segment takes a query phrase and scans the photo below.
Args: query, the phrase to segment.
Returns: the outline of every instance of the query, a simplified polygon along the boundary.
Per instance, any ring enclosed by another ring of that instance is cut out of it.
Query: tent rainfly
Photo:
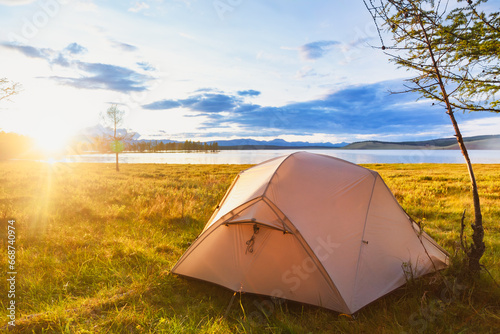
[[[272,159],[241,172],[236,178],[201,233],[172,269],[173,273],[212,282],[232,290],[271,296],[319,306],[351,315],[371,302],[405,284],[408,270],[412,270],[413,278],[445,268],[448,263],[448,254],[407,215],[377,172],[330,156],[301,152]]]

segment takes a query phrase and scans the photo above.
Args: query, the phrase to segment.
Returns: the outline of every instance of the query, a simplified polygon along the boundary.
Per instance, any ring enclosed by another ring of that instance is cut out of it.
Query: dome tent
[[[215,283],[233,290],[277,297],[319,306],[340,312],[351,314],[380,297],[406,283],[404,267],[412,269],[414,278],[444,268],[448,262],[448,256],[405,212],[376,172],[334,157],[303,152],[299,152],[269,160],[243,171],[238,175],[201,233],[172,269],[172,273],[183,275]]]

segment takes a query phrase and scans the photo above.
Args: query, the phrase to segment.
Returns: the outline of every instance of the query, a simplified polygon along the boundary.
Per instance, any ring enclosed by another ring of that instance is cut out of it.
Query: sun
[[[63,154],[68,146],[69,140],[69,135],[60,132],[50,131],[38,132],[40,133],[33,134],[33,138],[35,139],[36,146],[39,151],[44,154],[54,155],[55,154]]]

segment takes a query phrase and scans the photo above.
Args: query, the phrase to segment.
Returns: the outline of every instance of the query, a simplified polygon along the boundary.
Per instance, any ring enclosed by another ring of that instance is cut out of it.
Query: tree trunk
[[[461,134],[454,116],[453,113],[447,112],[449,115],[455,130],[456,136],[458,143],[466,162],[470,178],[472,189],[473,201],[475,217],[474,222],[471,226],[473,230],[473,234],[472,238],[473,242],[467,255],[468,257],[468,267],[471,273],[476,274],[480,272],[480,259],[484,253],[485,249],[484,238],[484,234],[480,204],[480,202],[477,185],[471,162]]]
[[[458,125],[455,118],[446,88],[442,79],[440,70],[432,49],[432,45],[423,23],[419,14],[418,18],[433,65],[438,83],[440,87],[446,107],[446,112],[449,116],[452,123],[459,146],[466,162],[470,178],[472,189],[473,201],[475,217],[474,224],[471,225],[473,230],[473,242],[467,255],[468,259],[468,268],[472,274],[478,274],[480,270],[480,259],[484,253],[485,249],[485,245],[483,241],[484,234],[478,189],[471,162]]]
[[[119,167],[118,158],[119,153],[117,151],[116,154],[116,171],[119,171]]]

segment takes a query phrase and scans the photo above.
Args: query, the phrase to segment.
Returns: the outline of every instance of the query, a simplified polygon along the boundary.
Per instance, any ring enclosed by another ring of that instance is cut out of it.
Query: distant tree
[[[97,152],[106,153],[110,152],[110,150],[109,139],[104,135],[98,135],[91,138],[92,145],[92,149]]]
[[[488,40],[494,36],[498,37],[499,20],[497,12],[488,18],[484,13],[478,13],[474,6],[487,1],[485,0],[474,1],[468,0],[465,6],[450,11],[448,1],[416,0],[363,0],[371,14],[379,31],[382,48],[394,63],[414,73],[413,77],[407,80],[406,92],[418,92],[422,97],[434,100],[443,106],[452,123],[457,141],[465,159],[470,177],[474,209],[473,242],[467,253],[468,267],[473,274],[480,272],[480,261],[485,249],[483,224],[477,184],[470,159],[454,114],[456,108],[464,110],[481,110],[496,111],[490,107],[497,104],[490,100],[489,107],[485,107],[485,101],[478,98],[479,93],[494,100],[499,87],[495,77],[498,72],[498,39]],[[384,45],[382,32],[388,33],[393,39],[391,45]],[[484,72],[478,71],[476,67],[482,68]]]
[[[7,133],[0,130],[0,161],[5,160],[16,158],[26,157],[33,158],[41,158],[33,149],[35,144],[32,138],[18,134],[14,133]]]
[[[188,140],[182,143],[170,142],[165,143],[162,141],[155,140],[153,141],[145,141],[125,142],[125,150],[133,152],[162,152],[172,150],[200,151],[211,151],[213,152],[218,151],[218,143],[209,143],[199,141],[195,142]]]
[[[119,109],[118,109],[117,105],[112,105],[101,116],[105,124],[109,126],[113,131],[113,135],[108,137],[108,140],[110,144],[111,151],[116,154],[116,171],[119,171],[119,153],[123,151],[125,147],[124,142],[132,138],[134,134],[132,133],[128,133],[125,129],[118,133],[118,127],[123,123],[125,112]]]

